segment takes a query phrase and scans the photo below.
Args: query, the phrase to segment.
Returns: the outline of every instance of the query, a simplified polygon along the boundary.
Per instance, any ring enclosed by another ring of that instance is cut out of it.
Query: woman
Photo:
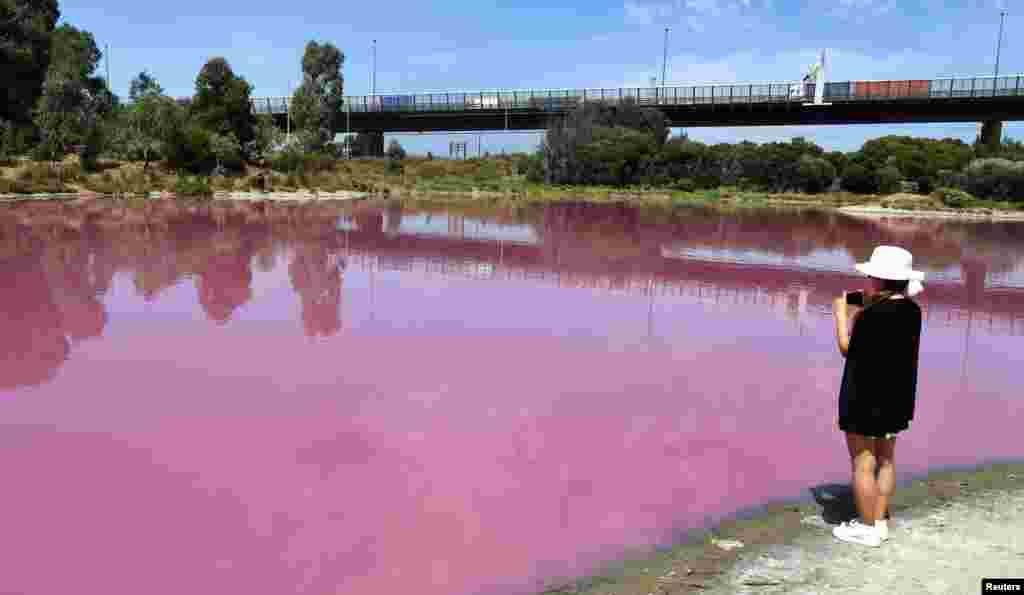
[[[912,255],[903,248],[879,245],[873,252],[869,262],[857,264],[855,269],[868,276],[870,284],[863,293],[863,306],[849,306],[846,293],[833,302],[839,348],[846,360],[839,397],[839,429],[845,433],[853,471],[853,491],[860,518],[840,525],[832,531],[841,540],[875,547],[888,538],[888,526],[884,517],[895,488],[894,448],[896,435],[909,427],[909,421],[913,418],[916,392],[921,313],[919,306],[909,298],[922,291],[923,273],[912,270]],[[854,309],[852,338],[848,331],[849,309]]]

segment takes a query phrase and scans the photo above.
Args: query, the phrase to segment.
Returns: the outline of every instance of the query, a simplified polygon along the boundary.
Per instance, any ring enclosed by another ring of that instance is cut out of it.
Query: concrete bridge
[[[454,92],[348,96],[337,122],[337,132],[420,132],[514,130],[543,130],[552,118],[560,118],[583,103],[621,104],[627,102],[660,109],[674,127],[953,122],[985,122],[982,140],[997,141],[1001,136],[1001,121],[1024,120],[1024,74],[962,78],[829,82],[819,91],[814,83],[787,82],[716,84],[690,86]],[[255,112],[271,114],[283,128],[288,117],[290,97],[265,97],[251,99]]]

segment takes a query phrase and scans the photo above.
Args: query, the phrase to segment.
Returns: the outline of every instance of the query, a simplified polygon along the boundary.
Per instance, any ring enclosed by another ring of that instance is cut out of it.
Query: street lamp
[[[667,49],[669,29],[667,26],[665,30],[663,57],[662,83],[662,87],[664,87],[665,83],[667,60]]]
[[[997,43],[997,49],[995,67],[995,78],[998,79],[1002,36],[1003,38],[1003,28],[1006,11],[1004,10],[1000,12],[1000,22],[999,33]],[[994,85],[998,84],[994,80]]]

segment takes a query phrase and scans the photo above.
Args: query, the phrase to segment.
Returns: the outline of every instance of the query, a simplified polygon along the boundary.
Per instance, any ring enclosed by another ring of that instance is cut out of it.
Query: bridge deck
[[[997,120],[1024,120],[1024,75],[1016,74],[1007,76],[886,81],[853,81],[826,83],[823,91],[825,106],[806,106],[816,92],[814,83],[766,83],[602,89],[523,90],[345,96],[344,111],[336,126],[339,131],[417,132],[471,130],[543,130],[552,117],[559,117],[583,103],[616,104],[629,101],[663,110],[672,126],[717,126],[937,122]],[[254,112],[272,114],[283,126],[291,99],[287,97],[252,98]]]

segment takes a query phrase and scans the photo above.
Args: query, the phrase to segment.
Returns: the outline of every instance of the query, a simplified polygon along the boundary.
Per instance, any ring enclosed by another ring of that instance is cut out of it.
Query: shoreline
[[[605,204],[609,202],[635,202],[638,207],[684,208],[688,206],[751,207],[763,207],[785,209],[815,209],[836,212],[857,217],[876,218],[891,217],[929,219],[955,219],[965,221],[991,221],[1024,222],[1024,209],[1017,211],[986,209],[941,210],[922,208],[911,209],[888,207],[873,204],[839,205],[825,201],[776,199],[769,197],[754,200],[730,197],[713,200],[699,197],[676,199],[662,193],[653,193],[649,196],[625,193],[601,198],[588,196],[584,190],[577,194],[566,191],[564,200],[549,197],[536,199],[527,195],[490,192],[426,192],[395,189],[381,193],[350,191],[328,192],[300,191],[272,191],[268,192],[218,191],[207,197],[180,196],[172,192],[155,192],[125,195],[82,192],[34,194],[0,194],[0,204],[34,201],[97,200],[189,200],[255,202],[259,201],[294,202],[340,201],[355,202],[367,200],[386,199],[424,203],[435,203],[439,206],[472,202],[487,204],[503,201],[526,204],[554,204],[562,202]]]
[[[265,200],[276,201],[292,201],[301,202],[322,200],[323,201],[353,201],[362,200],[372,197],[368,192],[345,191],[337,192],[266,192],[218,191],[207,197],[199,197],[203,200],[219,200],[252,202]],[[117,195],[92,192],[78,192],[74,193],[30,194],[0,194],[0,202],[12,202],[95,199],[122,200],[141,199],[145,200],[188,199],[194,197],[180,196],[172,192],[150,192],[146,195],[136,194]]]
[[[838,541],[831,533],[832,526],[856,513],[848,484],[828,484],[807,488],[813,495],[773,501],[732,513],[711,527],[688,532],[689,539],[666,548],[655,549],[606,564],[604,569],[582,578],[556,580],[535,595],[625,595],[764,592],[778,593],[839,591],[863,593],[976,592],[983,577],[1024,577],[1024,550],[1019,536],[1024,528],[1024,462],[986,461],[974,465],[939,468],[901,478],[891,504],[890,539],[876,549]]]

